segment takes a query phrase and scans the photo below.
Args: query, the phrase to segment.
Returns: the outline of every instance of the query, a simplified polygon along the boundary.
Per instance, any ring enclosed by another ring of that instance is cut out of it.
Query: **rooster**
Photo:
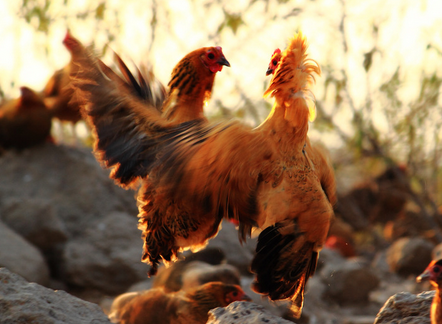
[[[165,293],[163,289],[157,288],[141,292],[127,293],[119,296],[114,302],[111,308],[111,313],[109,316],[113,323],[128,324],[190,324],[203,324],[207,322],[208,318],[208,312],[212,309],[219,307],[225,307],[235,301],[251,301],[250,297],[247,296],[240,286],[236,285],[225,284],[220,282],[211,282],[195,288],[187,293],[182,291],[171,293]]]
[[[20,87],[21,94],[20,98],[14,99],[3,104],[0,108],[0,148],[6,149],[11,148],[22,149],[39,144],[50,138],[51,124],[52,115],[45,105],[43,101],[37,93],[27,87]]]
[[[441,291],[442,283],[442,259],[438,260],[433,260],[427,267],[423,273],[416,278],[417,282],[421,282],[429,280],[432,286],[436,287],[436,293],[434,297],[432,302],[430,315],[432,324],[437,324],[442,323],[442,289]]]
[[[268,118],[259,126],[253,129],[239,122],[232,121],[213,124],[201,119],[193,118],[177,124],[151,107],[136,102],[111,78],[104,77],[93,60],[88,63],[79,62],[84,71],[74,83],[88,103],[87,113],[93,118],[99,139],[108,136],[108,145],[99,146],[100,157],[108,167],[113,167],[112,176],[124,185],[148,175],[148,184],[138,198],[140,202],[140,227],[143,231],[144,245],[143,261],[151,264],[150,275],[155,274],[160,259],[167,262],[176,257],[177,253],[186,248],[196,249],[204,247],[208,239],[216,235],[222,217],[238,221],[240,241],[244,241],[254,228],[261,230],[251,268],[256,275],[252,289],[275,300],[287,299],[292,301],[291,309],[295,318],[301,315],[306,281],[315,272],[318,254],[325,242],[336,199],[334,174],[328,158],[320,148],[311,145],[307,136],[309,116],[314,117],[314,103],[310,88],[314,80],[313,73],[320,74],[319,64],[306,56],[307,43],[301,32],[291,40],[287,49],[282,52],[266,95],[275,97],[276,102]],[[113,146],[119,150],[122,160],[109,150]],[[179,88],[176,100],[183,91]],[[124,116],[124,122],[117,121]]]

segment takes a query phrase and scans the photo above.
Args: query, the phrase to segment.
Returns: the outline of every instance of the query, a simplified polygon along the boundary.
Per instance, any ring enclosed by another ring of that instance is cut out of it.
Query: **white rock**
[[[209,318],[206,324],[264,324],[262,323],[271,324],[293,324],[293,322],[285,320],[268,312],[264,307],[251,302],[234,302],[225,308],[219,307],[209,311]]]
[[[436,291],[427,291],[417,295],[406,292],[399,293],[389,298],[376,317],[374,324],[393,324],[397,323],[410,324],[431,324],[430,315],[430,307]]]

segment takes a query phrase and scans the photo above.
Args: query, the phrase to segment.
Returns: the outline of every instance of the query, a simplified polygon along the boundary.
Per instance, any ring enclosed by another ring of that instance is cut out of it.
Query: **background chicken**
[[[149,175],[148,189],[140,196],[141,226],[144,230],[145,252],[143,259],[153,265],[150,274],[154,274],[160,257],[169,262],[183,247],[200,248],[217,233],[219,224],[223,217],[236,219],[239,223],[240,239],[245,240],[255,226],[262,229],[251,268],[256,274],[254,290],[275,300],[290,299],[295,316],[300,316],[306,281],[315,271],[318,253],[324,244],[333,213],[332,206],[335,201],[335,184],[333,172],[328,159],[322,150],[312,146],[307,136],[309,115],[313,117],[314,105],[309,87],[314,80],[313,73],[320,73],[319,65],[305,55],[307,44],[301,33],[293,38],[282,56],[266,94],[276,97],[276,102],[268,118],[258,127],[253,129],[238,122],[211,124],[203,120],[185,119],[179,124],[167,113],[165,118],[155,109],[137,102],[111,77],[105,79],[92,59],[79,61],[84,71],[75,83],[88,102],[88,113],[98,135],[98,151],[108,167],[115,166],[112,176],[126,185],[138,177]],[[187,83],[183,83],[180,88],[169,93],[169,99],[176,95],[177,102],[192,89],[206,90],[208,86],[200,81],[195,88],[186,89]]]
[[[438,260],[435,260],[431,262],[422,274],[417,277],[417,281],[420,282],[429,280],[432,286],[436,288],[436,293],[434,297],[432,302],[430,315],[432,324],[442,323],[442,292],[441,288],[442,284],[442,259]]]
[[[211,282],[198,287],[187,293],[183,292],[165,293],[163,289],[158,288],[140,292],[127,293],[120,296],[115,300],[111,308],[111,312],[109,316],[113,323],[128,324],[191,324],[207,323],[209,310],[219,307],[224,307],[235,301],[248,301],[252,300],[244,293],[240,286],[226,284],[218,282]]]
[[[29,88],[25,87],[20,88],[21,93],[20,97],[6,102],[0,106],[0,148],[8,149],[11,148],[21,149],[33,146],[41,143],[50,138],[51,124],[52,115],[48,110],[43,101],[38,94]]]
[[[191,254],[167,267],[160,267],[157,274],[154,279],[153,284],[153,288],[162,287],[167,292],[178,291],[182,289],[187,291],[192,285],[192,288],[198,285],[213,281],[217,281],[229,284],[233,284],[240,285],[240,276],[239,272],[234,266],[226,264],[225,254],[219,248],[208,248]]]
[[[79,67],[73,63],[73,56],[76,54],[75,49],[72,45],[72,40],[74,39],[68,31],[63,41],[64,45],[69,52],[71,56],[70,62],[66,66],[61,69],[56,71],[50,78],[43,89],[42,94],[44,97],[44,102],[51,111],[54,117],[62,121],[70,122],[74,127],[76,123],[82,119],[78,102],[73,99],[74,90],[70,85],[70,74],[75,74]],[[75,131],[73,133],[75,136]]]

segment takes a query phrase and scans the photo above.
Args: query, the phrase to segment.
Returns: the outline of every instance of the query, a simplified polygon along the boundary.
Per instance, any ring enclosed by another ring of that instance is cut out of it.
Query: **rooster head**
[[[438,260],[433,260],[427,267],[422,274],[419,275],[416,279],[417,282],[430,281],[431,284],[436,287],[442,286],[442,259]]]
[[[222,66],[226,66],[230,67],[230,64],[225,57],[220,46],[215,46],[217,47],[208,47],[203,49],[203,53],[200,56],[201,59],[204,65],[213,73],[219,72],[222,71]]]
[[[279,48],[277,48],[272,55],[271,60],[269,64],[268,68],[266,72],[266,76],[273,74],[278,66],[282,56],[281,51]]]

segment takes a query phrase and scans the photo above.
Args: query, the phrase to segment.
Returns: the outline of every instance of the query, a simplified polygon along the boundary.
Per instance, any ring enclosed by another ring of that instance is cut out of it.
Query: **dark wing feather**
[[[252,262],[251,269],[256,275],[256,277],[252,287],[255,292],[266,295],[273,300],[290,299],[292,303],[291,310],[296,318],[300,317],[303,305],[305,287],[308,280],[315,272],[317,261],[318,253],[313,251],[314,243],[304,240],[303,233],[299,232],[297,227],[296,220],[290,220],[286,224],[280,223],[268,227],[259,235],[258,242],[256,249],[256,254]]]
[[[143,69],[144,72],[137,68],[137,80],[133,75],[127,66],[118,54],[114,53],[114,58],[121,73],[125,79],[129,87],[133,90],[134,94],[144,101],[160,110],[164,101],[166,96],[166,92],[164,87],[155,77],[151,71],[146,71]],[[155,90],[154,84],[158,84],[159,89]]]
[[[83,103],[82,114],[91,126],[96,137],[94,150],[98,160],[105,164],[105,166],[112,169],[111,177],[122,186],[128,186],[138,178],[146,177],[149,172],[149,167],[153,162],[159,149],[157,135],[167,131],[167,127],[158,109],[146,101],[142,101],[134,95],[134,86],[123,80],[101,61],[95,58],[90,51],[77,42],[75,46],[79,46],[79,52],[74,58],[74,63],[79,66],[78,72],[71,76],[76,98]]]

